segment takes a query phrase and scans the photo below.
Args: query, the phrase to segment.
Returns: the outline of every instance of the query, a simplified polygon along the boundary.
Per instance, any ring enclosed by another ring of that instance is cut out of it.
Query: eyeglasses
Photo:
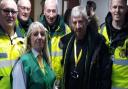
[[[1,9],[5,14],[9,14],[12,13],[12,15],[15,15],[19,12],[14,10],[15,9],[10,9],[9,8],[5,9]]]
[[[27,10],[29,13],[31,10],[31,8],[23,6],[18,6],[23,10]]]

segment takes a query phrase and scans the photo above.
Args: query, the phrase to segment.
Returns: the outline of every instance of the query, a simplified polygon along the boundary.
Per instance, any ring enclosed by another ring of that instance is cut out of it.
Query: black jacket
[[[110,48],[114,49],[118,46],[122,46],[124,43],[126,39],[127,37],[128,39],[128,20],[126,17],[124,25],[122,26],[121,30],[119,30],[115,29],[112,25],[112,16],[110,12],[109,12],[106,17],[105,20],[105,24],[107,31],[108,36],[110,41],[111,39]]]
[[[94,31],[93,33],[89,27],[87,29],[87,33],[85,37],[87,45],[86,44],[87,51],[86,55],[83,55],[86,57],[85,64],[85,74],[83,78],[83,84],[82,89],[111,89],[111,72],[112,62],[111,62],[107,46],[106,46],[104,41],[102,37],[102,36],[98,35],[100,34],[95,34]],[[65,51],[64,54],[64,83],[65,89],[69,89],[67,87],[68,84],[67,83],[68,79],[67,74],[68,74],[67,72],[69,68],[69,63],[68,65],[70,58],[71,54],[71,50],[73,50],[74,45],[73,47],[75,37],[73,34],[70,38],[70,40],[68,44],[66,45],[68,46],[63,48],[67,48],[63,50]]]

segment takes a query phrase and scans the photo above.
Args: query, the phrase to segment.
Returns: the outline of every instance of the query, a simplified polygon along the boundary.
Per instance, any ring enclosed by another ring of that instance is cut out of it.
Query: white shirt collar
[[[32,54],[33,53],[35,58],[38,58],[36,57],[40,54],[33,48],[30,50],[32,50]]]
[[[11,39],[12,40],[17,37],[17,33],[15,32],[13,36],[10,37]]]

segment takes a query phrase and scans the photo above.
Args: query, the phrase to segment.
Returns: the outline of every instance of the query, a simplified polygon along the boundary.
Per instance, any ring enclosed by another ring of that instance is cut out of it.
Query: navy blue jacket
[[[105,44],[104,40],[102,36],[96,33],[92,32],[90,28],[88,26],[87,31],[87,33],[85,37],[85,42],[86,40],[87,45],[85,45],[87,49],[87,53],[83,57],[87,59],[83,62],[86,62],[83,64],[85,64],[83,80],[82,80],[83,82],[82,89],[111,89],[111,78],[112,64],[112,60],[111,62],[110,57],[108,49],[106,45]],[[64,85],[65,89],[69,89],[69,87],[67,83],[69,82],[66,82],[70,79],[68,78],[69,66],[70,66],[69,61],[71,60],[70,57],[72,55],[71,50],[73,50],[74,44],[75,35],[73,35],[70,37],[70,41],[68,41],[68,45],[63,49],[64,51],[64,58],[63,56],[64,64]],[[76,87],[75,89],[77,89]]]

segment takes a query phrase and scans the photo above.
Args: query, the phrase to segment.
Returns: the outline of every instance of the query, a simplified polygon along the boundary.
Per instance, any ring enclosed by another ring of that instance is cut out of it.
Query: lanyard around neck
[[[79,62],[82,55],[82,48],[80,51],[77,57],[77,53],[76,50],[77,52],[76,45],[76,38],[74,41],[74,54],[75,62],[75,66],[77,66],[78,62]]]

